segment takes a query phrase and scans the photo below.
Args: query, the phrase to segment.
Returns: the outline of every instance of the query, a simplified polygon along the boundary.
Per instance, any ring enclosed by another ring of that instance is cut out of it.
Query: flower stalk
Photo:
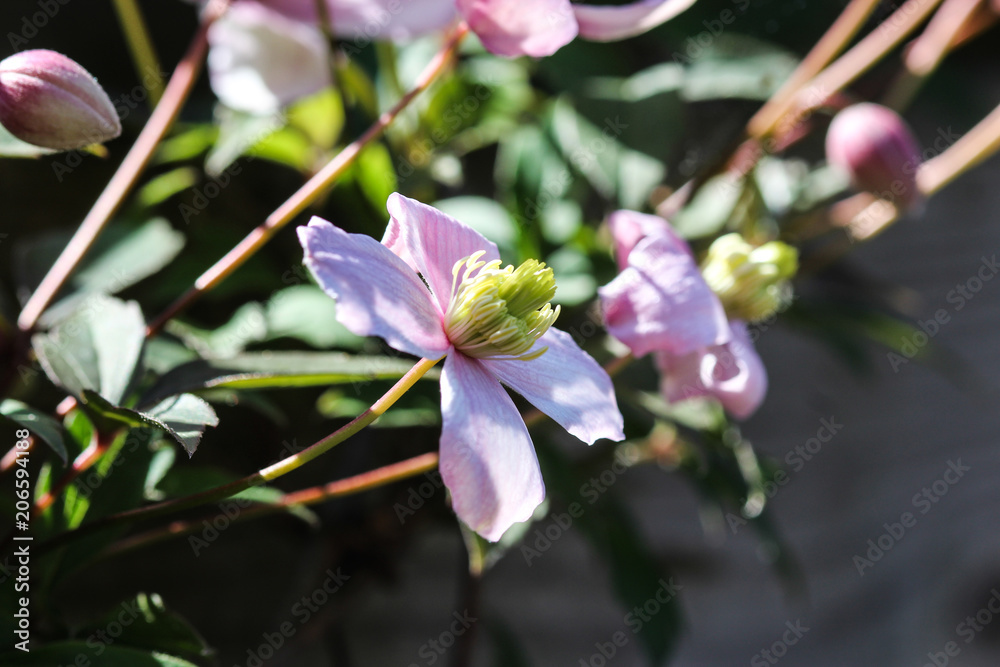
[[[154,518],[226,499],[254,486],[259,486],[295,470],[325,453],[375,421],[440,360],[420,359],[392,388],[367,410],[344,426],[309,447],[274,464],[233,482],[198,493],[106,516],[63,533],[39,546],[40,550],[47,550],[93,533],[98,530],[114,525],[123,525]]]
[[[113,0],[113,5],[123,32],[125,36],[137,75],[141,81],[148,81],[150,100],[154,106],[158,104],[164,93],[164,84],[161,74],[161,66],[140,8],[136,0]]]
[[[435,452],[431,452],[320,486],[309,488],[286,494],[277,503],[256,505],[243,511],[237,517],[227,517],[232,522],[272,515],[296,507],[303,507],[322,503],[332,499],[356,494],[429,472],[438,467],[439,455]],[[204,521],[214,519],[217,515],[213,514],[200,519],[185,521],[174,521],[166,526],[135,535],[118,542],[104,552],[104,556],[119,555],[172,538],[200,531],[204,528]]]

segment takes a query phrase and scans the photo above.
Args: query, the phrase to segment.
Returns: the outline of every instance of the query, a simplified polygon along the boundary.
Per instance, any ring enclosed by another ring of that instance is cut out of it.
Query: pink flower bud
[[[826,138],[826,152],[829,163],[847,172],[857,188],[870,192],[897,205],[902,210],[909,209],[923,200],[916,183],[916,174],[921,162],[920,150],[910,128],[900,116],[888,108],[872,103],[859,103],[851,106],[837,114],[830,126]]]
[[[93,76],[77,63],[62,54],[48,50],[27,50],[0,61],[0,123],[19,139],[39,146],[60,150],[70,150],[113,139],[121,133],[121,125],[111,101]]]

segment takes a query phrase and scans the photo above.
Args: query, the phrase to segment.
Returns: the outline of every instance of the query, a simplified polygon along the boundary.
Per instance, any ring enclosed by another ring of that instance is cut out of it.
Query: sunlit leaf
[[[95,296],[84,302],[78,310],[50,332],[33,336],[32,345],[49,379],[79,398],[86,389],[98,393],[113,404],[121,402],[139,364],[145,337],[145,322],[138,304],[103,296]]]
[[[64,463],[67,461],[67,451],[63,436],[63,430],[60,424],[49,416],[19,401],[7,399],[0,403],[0,414],[19,425],[25,428],[48,444]]]
[[[142,402],[147,404],[178,393],[214,388],[258,389],[262,388],[316,386],[339,384],[366,384],[374,380],[399,379],[414,365],[412,361],[387,357],[354,356],[341,353],[277,352],[244,353],[231,358],[214,360],[202,359],[179,366],[162,377],[143,397]],[[437,378],[436,368],[423,377]]]

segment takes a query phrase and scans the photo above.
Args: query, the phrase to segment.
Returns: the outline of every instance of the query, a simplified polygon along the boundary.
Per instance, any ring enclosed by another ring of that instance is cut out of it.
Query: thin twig
[[[879,0],[853,0],[804,58],[786,82],[782,86],[751,119],[747,125],[747,134],[758,139],[770,134],[778,122],[794,103],[796,95],[803,85],[820,73],[851,41],[867,20],[879,3]]]
[[[956,42],[959,35],[963,33],[967,24],[982,6],[984,0],[945,0],[924,31],[912,44],[903,59],[904,68],[890,87],[884,98],[884,105],[899,110],[908,106],[929,76],[935,71]]]
[[[156,148],[174,122],[200,73],[207,50],[207,30],[228,6],[228,0],[214,0],[205,13],[200,26],[188,50],[171,77],[160,103],[156,106],[147,123],[109,183],[81,224],[68,244],[33,294],[19,316],[18,325],[21,331],[32,331],[43,312],[55,297],[109,221],[119,209],[151,159]]]
[[[359,416],[309,447],[280,461],[236,481],[195,494],[121,512],[103,517],[60,534],[37,547],[39,552],[46,551],[113,525],[127,525],[136,521],[154,518],[229,498],[249,488],[262,485],[295,470],[325,453],[372,423],[390,407],[428,371],[440,360],[421,359],[377,401]]]
[[[236,517],[226,517],[232,522],[271,515],[293,508],[318,504],[336,498],[352,495],[384,486],[397,481],[429,472],[437,467],[440,457],[435,451],[327,484],[286,494],[276,503],[256,505],[240,512]],[[172,538],[196,532],[203,529],[205,520],[211,522],[219,514],[214,514],[194,520],[174,521],[166,526],[135,535],[118,542],[107,549],[102,556],[117,555]]]
[[[269,241],[275,234],[316,200],[352,165],[366,146],[378,137],[397,116],[446,69],[455,53],[459,44],[468,31],[468,26],[462,23],[451,33],[442,49],[423,71],[413,88],[390,109],[382,114],[360,137],[347,146],[301,188],[213,266],[201,275],[190,289],[150,323],[147,336],[155,335],[171,319],[186,308],[200,296],[220,283]]]
[[[140,8],[136,0],[113,0],[113,4],[128,45],[139,80],[147,86],[152,105],[158,104],[164,93],[164,84],[161,72],[161,66]],[[151,81],[145,84],[147,78]]]

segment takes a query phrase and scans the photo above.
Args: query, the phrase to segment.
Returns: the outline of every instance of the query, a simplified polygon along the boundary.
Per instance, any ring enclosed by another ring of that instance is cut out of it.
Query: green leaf
[[[189,456],[193,455],[199,443],[206,426],[218,426],[218,418],[209,404],[202,399],[190,394],[183,394],[166,398],[145,412],[116,406],[108,402],[94,392],[85,389],[81,400],[86,407],[102,418],[131,427],[153,427],[161,430],[183,447]]]
[[[387,198],[398,189],[397,179],[392,157],[387,148],[382,143],[372,142],[362,150],[352,170],[352,174],[362,192],[375,211],[384,211]]]
[[[46,442],[65,464],[67,460],[67,451],[63,436],[63,429],[59,423],[44,413],[35,410],[23,403],[12,399],[8,399],[0,403],[0,415],[4,416],[29,430],[34,435]]]
[[[734,98],[764,101],[770,98],[790,75],[798,63],[794,56],[770,43],[745,36],[729,34],[717,37],[709,50],[687,69],[682,94],[686,101],[697,101]]]
[[[596,294],[597,284],[592,272],[593,268],[589,258],[582,251],[570,246],[565,246],[546,257],[546,262],[554,271],[556,279],[557,288],[553,303],[571,306],[580,304],[592,298]]]
[[[181,365],[161,378],[143,397],[141,403],[148,404],[179,393],[221,387],[244,389],[315,386],[356,383],[365,384],[373,380],[398,379],[411,369],[413,361],[385,357],[355,356],[339,353],[277,352],[246,353],[232,358],[216,360],[204,359]],[[435,378],[439,376],[433,369],[424,378]]]
[[[121,402],[138,367],[145,339],[145,322],[138,304],[103,296],[91,296],[69,317],[48,333],[32,336],[32,344],[42,366],[49,378],[79,399],[87,389],[96,392],[115,405]]]
[[[302,132],[310,139],[312,145],[325,149],[332,149],[343,128],[345,116],[342,100],[335,89],[328,88],[316,94],[303,99],[294,104],[288,111],[288,124]]]
[[[261,303],[246,303],[235,312],[229,321],[213,330],[202,329],[174,320],[167,324],[167,332],[179,337],[186,345],[203,356],[220,357],[230,357],[239,353],[251,344],[264,341],[268,339],[266,311]]]
[[[81,303],[94,294],[115,294],[156,273],[173,261],[185,244],[184,235],[174,229],[164,218],[153,218],[133,229],[114,228],[100,239],[92,255],[70,281],[69,294],[48,308],[40,320],[41,326],[51,328],[80,308]],[[56,235],[33,239],[21,245],[19,254],[23,253],[25,266],[19,266],[22,285],[34,289],[67,242],[69,238]]]
[[[182,444],[189,455],[193,455],[207,426],[218,426],[218,418],[212,407],[202,399],[191,394],[181,394],[162,401],[148,410],[145,414],[166,425],[168,434]]]
[[[439,404],[424,397],[410,393],[406,395],[389,410],[375,421],[369,428],[407,428],[437,426],[441,421]],[[353,419],[370,407],[370,403],[355,397],[346,396],[340,391],[332,389],[321,395],[317,401],[317,411],[326,418],[337,419]]]
[[[354,335],[336,320],[336,302],[315,285],[294,285],[278,292],[266,303],[248,303],[239,308],[229,321],[213,330],[202,329],[189,324],[173,321],[168,324],[168,332],[177,336],[189,347],[205,357],[223,358],[235,356],[251,345],[285,337],[295,338],[319,348],[337,347],[347,349],[358,349],[364,342],[364,338]]]
[[[161,204],[171,197],[197,184],[199,180],[199,171],[191,167],[180,167],[155,177],[146,183],[137,193],[137,200],[142,207],[150,207]]]
[[[549,121],[550,130],[565,159],[588,180],[591,185],[602,197],[628,208],[639,208],[645,205],[654,188],[661,182],[666,174],[665,167],[658,161],[644,154],[625,147],[618,139],[624,129],[616,119],[608,119],[604,127],[597,127],[577,112],[566,98],[559,98],[553,106]]]
[[[502,256],[513,258],[519,233],[518,227],[508,211],[496,201],[484,197],[462,196],[436,201],[433,206],[471,227],[498,245]]]
[[[265,311],[266,329],[265,340],[271,340],[283,337],[295,338],[317,348],[326,349],[333,347],[355,349],[363,343],[364,339],[351,333],[336,320],[336,302],[315,285],[299,285],[278,291],[267,304]]]
[[[712,236],[720,232],[730,221],[743,191],[742,184],[731,177],[723,175],[711,178],[701,187],[690,202],[672,218],[671,224],[683,238],[694,239]]]
[[[72,283],[81,290],[114,294],[157,272],[166,266],[179,254],[185,243],[184,235],[173,228],[165,218],[152,218],[104,251],[77,274]]]
[[[210,655],[211,651],[205,641],[184,618],[167,609],[161,597],[157,594],[139,593],[134,599],[122,601],[100,621],[81,631],[77,636],[87,637],[89,643],[96,645],[102,641],[101,636],[95,633],[116,624],[122,627],[122,633],[114,639],[114,645],[178,656],[198,657]]]
[[[195,125],[184,130],[178,134],[161,142],[154,157],[154,163],[161,164],[191,160],[209,150],[217,140],[219,132],[216,126],[210,123]]]
[[[285,126],[284,118],[279,114],[259,115],[238,111],[219,105],[217,111],[219,126],[219,134],[218,139],[206,158],[205,171],[211,177],[218,177],[235,161],[273,133]]]
[[[32,647],[29,653],[16,650],[0,655],[0,663],[8,667],[52,667],[56,665],[89,665],[93,667],[199,667],[195,664],[183,659],[160,653],[98,643],[95,647],[81,641],[68,641],[56,643],[41,647]]]

